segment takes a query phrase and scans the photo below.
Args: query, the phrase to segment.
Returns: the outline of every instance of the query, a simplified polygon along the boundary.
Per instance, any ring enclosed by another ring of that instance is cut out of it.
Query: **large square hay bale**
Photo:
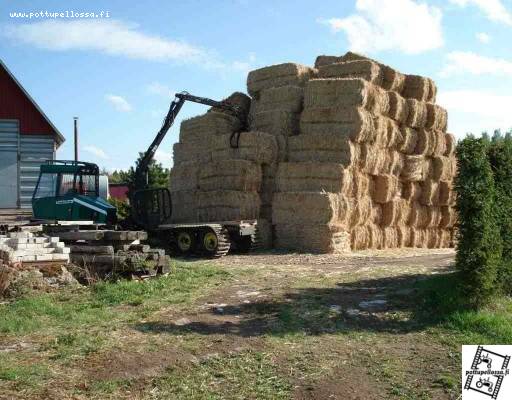
[[[299,113],[303,110],[304,88],[299,86],[292,86],[288,85],[288,86],[275,87],[267,89],[261,91],[258,99],[253,101],[252,113],[253,115],[264,111],[271,111],[278,110]]]
[[[263,90],[275,87],[286,86],[290,85],[297,86],[303,86],[305,82],[309,79],[313,71],[311,67],[293,63],[283,63],[254,70],[249,72],[247,80],[247,87],[250,95],[257,98],[258,94]]]
[[[273,202],[272,206],[273,210],[273,215],[272,220],[274,224],[340,224],[344,223],[347,217],[348,203],[347,199],[343,195],[324,192],[280,192],[274,194]]]
[[[412,98],[424,102],[430,102],[434,103],[435,101],[437,90],[435,83],[431,79],[424,77],[416,75],[406,75],[402,95],[407,98]]]
[[[173,160],[175,165],[186,162],[206,162],[211,160],[210,143],[210,138],[206,137],[205,138],[188,142],[182,143],[175,143],[173,146]]]
[[[406,181],[410,181],[417,182],[422,181],[425,179],[428,172],[428,167],[429,165],[425,156],[421,155],[405,155],[403,167],[401,173],[401,178]]]
[[[197,205],[197,191],[173,191],[171,193],[172,211],[171,220],[173,223],[198,222]]]
[[[404,125],[400,125],[400,129],[402,140],[401,144],[396,148],[401,152],[408,155],[410,154],[414,154],[416,147],[418,139],[418,130],[408,127]]]
[[[349,235],[342,226],[334,224],[277,224],[275,227],[275,246],[276,248],[315,253],[333,253],[337,254],[350,252],[350,239]]]
[[[208,113],[188,119],[182,121],[180,129],[179,139],[181,143],[199,140],[207,140],[208,136],[228,134],[239,130],[242,128],[242,124],[238,118],[227,113],[215,112],[208,112]]]
[[[448,157],[440,156],[433,156],[432,159],[432,179],[436,181],[450,181],[453,179],[452,170],[452,165],[451,161]]]
[[[248,192],[221,190],[215,191],[197,192],[197,208],[198,222],[231,221],[257,219],[259,216],[259,212],[261,204],[258,193],[254,192]]]
[[[389,107],[388,116],[396,121],[400,123],[406,123],[409,115],[409,105],[406,99],[396,92],[392,91],[387,92],[388,98]]]
[[[457,221],[457,215],[456,210],[452,207],[446,206],[442,206],[444,207],[440,207],[441,215],[441,219],[439,223],[439,226],[443,228],[450,228],[454,227]]]
[[[399,180],[395,176],[389,175],[378,175],[372,177],[371,192],[371,196],[373,201],[383,204],[389,202],[395,198],[399,193]]]
[[[248,192],[260,190],[262,182],[262,173],[261,166],[254,162],[246,160],[233,160],[228,159],[224,160],[218,160],[203,164],[199,167],[198,182],[199,189],[203,191],[224,190],[246,191]]]
[[[425,125],[425,128],[429,129],[438,130],[443,131],[441,132],[446,132],[448,119],[447,111],[442,107],[436,104],[430,103],[426,103],[427,111],[427,117]]]
[[[300,124],[300,132],[307,135],[312,134],[325,134],[334,133],[348,138],[356,142],[372,141],[375,136],[375,126],[372,115],[363,109],[359,108],[341,108],[325,108],[305,109],[301,115]]]
[[[456,193],[453,187],[453,186],[452,182],[443,181],[439,181],[439,205],[442,206],[454,206],[456,201]]]
[[[383,74],[380,65],[370,60],[353,60],[355,61],[350,61],[326,65],[318,68],[318,74],[320,78],[360,78],[377,85],[382,85],[383,81]]]
[[[301,192],[305,191],[318,192],[324,191],[327,192],[348,194],[352,187],[352,173],[341,164],[335,163],[323,163],[313,162],[293,163],[289,162],[287,163],[280,163],[277,175],[276,184],[276,190],[282,192]]]
[[[407,125],[414,128],[423,128],[427,121],[427,103],[413,99],[407,99],[408,114],[406,122],[406,126]]]
[[[356,78],[332,78],[328,79],[313,79],[307,82],[305,89],[304,107],[308,108],[339,107],[361,107],[375,114],[387,114],[389,110],[389,100],[386,92],[382,89],[362,79]]]
[[[352,197],[356,199],[360,199],[366,196],[370,196],[370,189],[371,177],[367,174],[361,173],[359,169],[352,168]]]
[[[237,148],[232,148],[230,141],[232,139],[231,134],[212,137],[210,146],[212,150],[211,155],[213,160],[236,159],[247,160],[255,162],[259,164],[274,164],[278,159],[278,139],[273,135],[265,132],[253,131],[248,132],[241,132],[239,136]]]
[[[367,195],[356,198],[350,198],[348,203],[347,214],[348,214],[346,219],[349,227],[352,228],[361,225],[365,225],[369,223],[374,216],[373,213],[373,204],[371,198]]]
[[[421,193],[420,202],[421,204],[431,206],[439,204],[439,182],[431,179],[428,179],[420,183],[421,187]]]
[[[353,251],[362,250],[368,249],[372,243],[372,238],[375,246],[379,246],[377,243],[379,239],[374,236],[372,237],[373,230],[367,224],[362,226],[357,226],[350,230],[351,248]]]
[[[170,173],[169,188],[171,192],[182,191],[193,191],[198,189],[198,180],[199,166],[202,164],[192,161],[191,161],[172,166]]]
[[[252,116],[250,123],[251,130],[262,131],[276,135],[291,136],[299,134],[299,126],[300,114],[292,112],[279,110],[273,110],[269,111],[265,111],[256,113]]]
[[[359,147],[355,145],[346,137],[333,132],[327,133],[300,135],[288,138],[288,159],[293,162],[304,162],[308,161],[323,162],[329,162],[342,164],[348,166],[355,163],[358,159]]]
[[[456,140],[454,136],[454,135],[448,133],[446,134],[445,135],[445,150],[444,155],[447,156],[452,156],[455,152],[456,144]]]
[[[419,200],[421,196],[421,187],[419,183],[420,182],[408,181],[402,181],[401,184],[401,197],[406,200],[410,202],[415,201],[419,201]]]

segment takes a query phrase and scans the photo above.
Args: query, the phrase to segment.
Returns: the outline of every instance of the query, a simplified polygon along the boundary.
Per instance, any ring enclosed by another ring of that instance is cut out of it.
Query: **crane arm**
[[[158,133],[144,154],[137,166],[135,172],[135,189],[139,190],[147,187],[148,183],[148,169],[159,146],[173,124],[185,101],[189,101],[200,104],[207,105],[227,111],[233,112],[236,116],[241,115],[241,111],[239,107],[226,102],[213,100],[208,98],[200,97],[192,95],[186,92],[175,93],[175,98],[171,103],[168,112]]]

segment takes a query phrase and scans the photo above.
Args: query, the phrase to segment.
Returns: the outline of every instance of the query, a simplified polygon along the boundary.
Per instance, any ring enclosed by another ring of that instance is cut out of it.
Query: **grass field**
[[[388,258],[357,257],[345,259],[324,259],[311,256],[298,264],[281,255],[240,256],[209,263],[199,261],[177,263],[168,277],[141,282],[102,283],[88,288],[67,289],[52,293],[32,294],[0,306],[0,398],[27,399],[104,399],[108,398],[145,399],[304,399],[308,398],[371,399],[387,398],[408,399],[456,399],[460,390],[460,345],[478,343],[510,343],[512,339],[512,300],[499,298],[491,307],[477,313],[458,309],[453,290],[452,253],[430,257]]]

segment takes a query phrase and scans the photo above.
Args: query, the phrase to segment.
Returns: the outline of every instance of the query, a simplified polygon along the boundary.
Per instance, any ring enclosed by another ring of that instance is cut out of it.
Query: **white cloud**
[[[128,24],[121,21],[106,19],[98,19],[94,20],[80,20],[68,21],[50,20],[41,22],[6,26],[3,34],[16,41],[44,49],[56,51],[81,50],[98,51],[105,54],[121,56],[136,59],[141,59],[158,61],[199,62],[207,60],[207,51],[183,42],[141,32],[136,24]]]
[[[443,43],[443,37],[441,25],[442,13],[439,8],[430,6],[425,3],[411,0],[357,0],[356,5],[357,13],[344,18],[319,19],[319,22],[329,25],[333,32],[345,32],[351,50],[362,52],[373,52],[396,49],[408,54],[416,54],[441,47]]]
[[[476,37],[478,41],[484,44],[486,44],[490,42],[491,38],[487,33],[481,32],[476,34]]]
[[[504,59],[487,57],[471,52],[465,52],[458,51],[449,53],[446,57],[448,61],[447,64],[440,73],[441,76],[446,77],[456,74],[465,73],[476,75],[487,75],[508,76],[512,76],[512,62]]]
[[[170,152],[166,152],[162,150],[158,149],[155,153],[154,157],[157,162],[162,163],[163,167],[166,168],[170,167],[171,163],[172,163],[173,157],[172,151]]]
[[[132,111],[132,107],[128,102],[126,99],[121,96],[109,94],[108,93],[105,97],[105,99],[118,111],[123,112],[127,112]]]
[[[166,85],[162,84],[158,82],[153,82],[148,85],[147,85],[146,89],[148,93],[162,96],[166,97],[170,97],[174,94],[173,93],[170,88]]]
[[[509,130],[512,126],[512,116],[510,113],[510,104],[512,104],[512,95],[504,95],[495,93],[491,91],[471,90],[454,90],[452,91],[440,92],[437,97],[437,102],[448,110],[449,116],[449,129],[460,137],[464,134],[470,132],[476,134],[486,131],[491,132],[495,129]]]
[[[92,145],[88,145],[83,147],[83,150],[99,158],[104,160],[108,160],[110,158],[105,152],[105,151],[100,148],[97,147]]]
[[[490,21],[500,22],[504,23],[508,25],[512,25],[512,15],[506,8],[500,0],[450,0],[450,2],[459,6],[464,7],[468,5],[473,5],[479,8],[486,16]]]

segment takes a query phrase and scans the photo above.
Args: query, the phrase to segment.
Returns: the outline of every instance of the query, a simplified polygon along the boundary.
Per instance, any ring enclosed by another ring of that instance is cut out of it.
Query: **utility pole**
[[[78,161],[78,117],[74,117],[74,159],[76,161]]]

